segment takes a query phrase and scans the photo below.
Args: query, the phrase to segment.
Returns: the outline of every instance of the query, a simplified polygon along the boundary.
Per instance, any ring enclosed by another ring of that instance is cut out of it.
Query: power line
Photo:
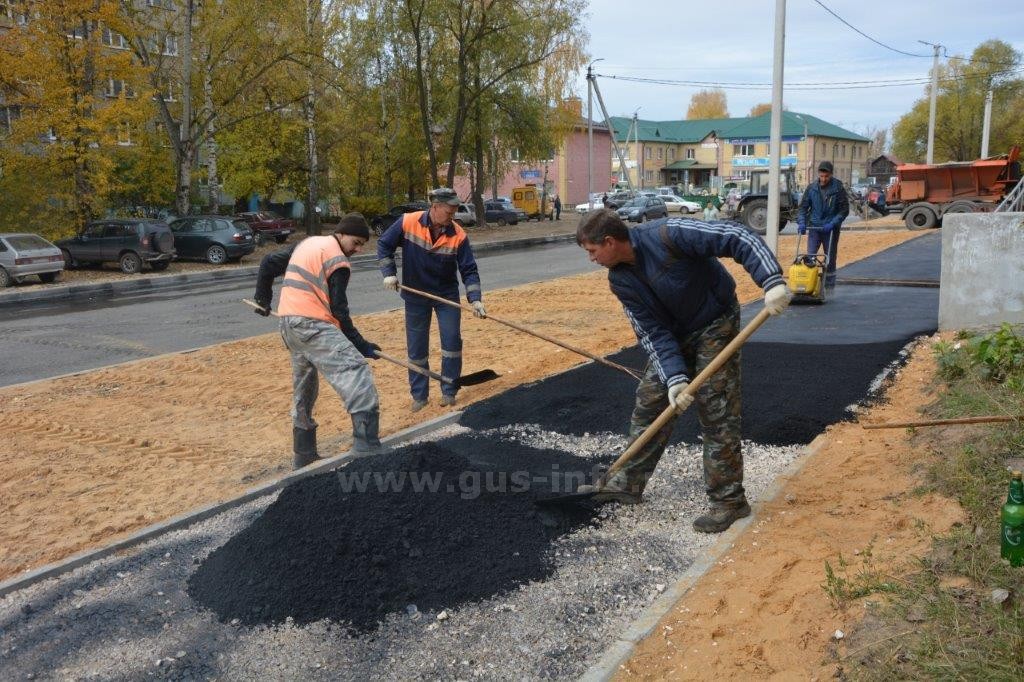
[[[857,33],[874,43],[884,48],[899,54],[912,57],[926,57],[930,58],[934,55],[929,55],[913,53],[898,49],[884,43],[874,38],[851,24],[819,0],[813,1],[842,23]]]
[[[926,58],[931,58],[935,55],[913,53],[898,49],[884,43],[867,34],[851,24],[846,20],[819,0],[813,1],[839,21],[857,33],[874,43],[886,49],[899,54],[911,57]],[[943,54],[946,58],[1008,68],[1013,68],[1017,66],[1017,63],[997,62],[993,62],[977,58],[955,56],[950,57],[946,48],[942,46]]]
[[[930,84],[932,79],[924,77],[915,77],[900,79],[857,81],[820,82],[790,83],[786,85],[787,90],[849,90],[890,87],[920,86]],[[595,74],[597,76],[612,79],[649,84],[707,88],[719,88],[729,90],[766,90],[771,88],[771,83],[682,80],[663,79],[621,75]],[[987,79],[993,74],[965,74],[958,76],[939,77],[939,82],[950,82],[975,79]],[[1024,72],[1024,66],[999,72],[1004,75]]]

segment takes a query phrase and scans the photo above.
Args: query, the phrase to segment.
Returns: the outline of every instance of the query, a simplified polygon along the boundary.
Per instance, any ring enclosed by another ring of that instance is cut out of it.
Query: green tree
[[[1018,115],[1024,105],[1024,79],[1017,77],[1022,55],[1002,40],[989,40],[979,45],[968,58],[955,56],[939,66],[939,81],[937,97],[934,158],[937,162],[973,160],[980,155],[985,97],[990,86],[993,93],[990,152],[1004,152],[1024,138],[1024,119]],[[930,85],[923,97],[916,102],[910,111],[898,120],[893,129],[893,153],[904,161],[921,162],[926,158],[930,96]]]

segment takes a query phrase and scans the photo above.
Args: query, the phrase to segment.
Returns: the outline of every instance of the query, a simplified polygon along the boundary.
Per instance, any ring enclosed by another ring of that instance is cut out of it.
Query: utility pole
[[[616,139],[609,115],[595,77],[592,81],[593,89],[596,96],[604,118],[605,124],[611,134],[611,142],[620,164],[620,167],[625,165],[623,155]],[[633,186],[631,181],[627,175],[626,179],[627,185],[631,191]]]
[[[937,94],[938,84],[938,67],[939,53],[943,46],[919,40],[920,43],[931,46],[934,50],[930,100],[927,154],[926,164],[932,164],[934,161],[934,139],[936,119]]]
[[[785,38],[786,0],[776,0],[772,92],[772,103],[770,132],[769,171],[766,242],[773,254],[778,254],[778,243],[779,221],[781,191],[780,184],[781,142]]]
[[[589,206],[593,192],[593,75],[592,70],[593,64],[601,60],[599,59],[589,64],[587,69],[588,103],[587,109],[588,129],[588,141],[587,188],[587,196],[586,200]]]
[[[993,97],[993,91],[991,82],[990,80],[985,102],[981,152],[981,158],[987,158],[988,156],[990,133],[991,116]]]

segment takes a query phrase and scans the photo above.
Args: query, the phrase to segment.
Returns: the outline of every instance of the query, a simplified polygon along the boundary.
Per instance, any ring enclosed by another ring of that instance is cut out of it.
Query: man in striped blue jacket
[[[649,359],[637,392],[629,433],[634,440],[671,404],[681,412],[694,401],[685,391],[689,383],[739,332],[740,314],[735,282],[717,258],[730,257],[742,264],[753,280],[765,290],[765,307],[773,314],[780,314],[791,300],[778,262],[762,239],[737,223],[726,221],[706,222],[683,218],[661,219],[630,230],[614,211],[602,209],[588,213],[577,229],[577,243],[587,251],[592,261],[609,268],[609,281]],[[694,520],[693,525],[698,532],[722,532],[738,519],[750,514],[742,483],[740,357],[738,352],[698,390],[696,399],[703,436],[704,483],[710,502],[710,511]],[[674,426],[672,419],[629,464],[614,475],[594,498],[598,502],[638,503],[646,485],[664,451]],[[594,492],[593,486],[583,486],[580,492]]]

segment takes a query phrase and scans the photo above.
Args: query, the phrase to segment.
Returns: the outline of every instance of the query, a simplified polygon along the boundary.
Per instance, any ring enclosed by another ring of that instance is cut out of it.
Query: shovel
[[[548,342],[607,366],[625,373],[637,380],[642,380],[642,376],[636,371],[590,352],[546,335],[516,323],[488,314],[485,319],[498,323]],[[403,285],[399,285],[401,289],[413,294],[457,308],[475,313],[475,308],[423,291]]]
[[[469,386],[484,383],[501,377],[491,369],[482,370],[461,376],[456,380],[431,371],[427,369],[390,355],[378,350],[374,353],[377,357],[440,382],[460,386]],[[242,302],[254,308],[265,309],[257,303],[249,299],[242,299]],[[279,315],[271,310],[270,314],[275,317]]]
[[[538,499],[534,503],[543,506],[564,506],[583,505],[601,492],[608,480],[639,453],[656,434],[679,413],[674,406],[669,405],[656,419],[615,461],[595,484],[594,492],[575,493]],[[747,340],[771,315],[767,310],[761,310],[739,333],[697,376],[683,392],[693,397],[701,386],[730,359]]]

